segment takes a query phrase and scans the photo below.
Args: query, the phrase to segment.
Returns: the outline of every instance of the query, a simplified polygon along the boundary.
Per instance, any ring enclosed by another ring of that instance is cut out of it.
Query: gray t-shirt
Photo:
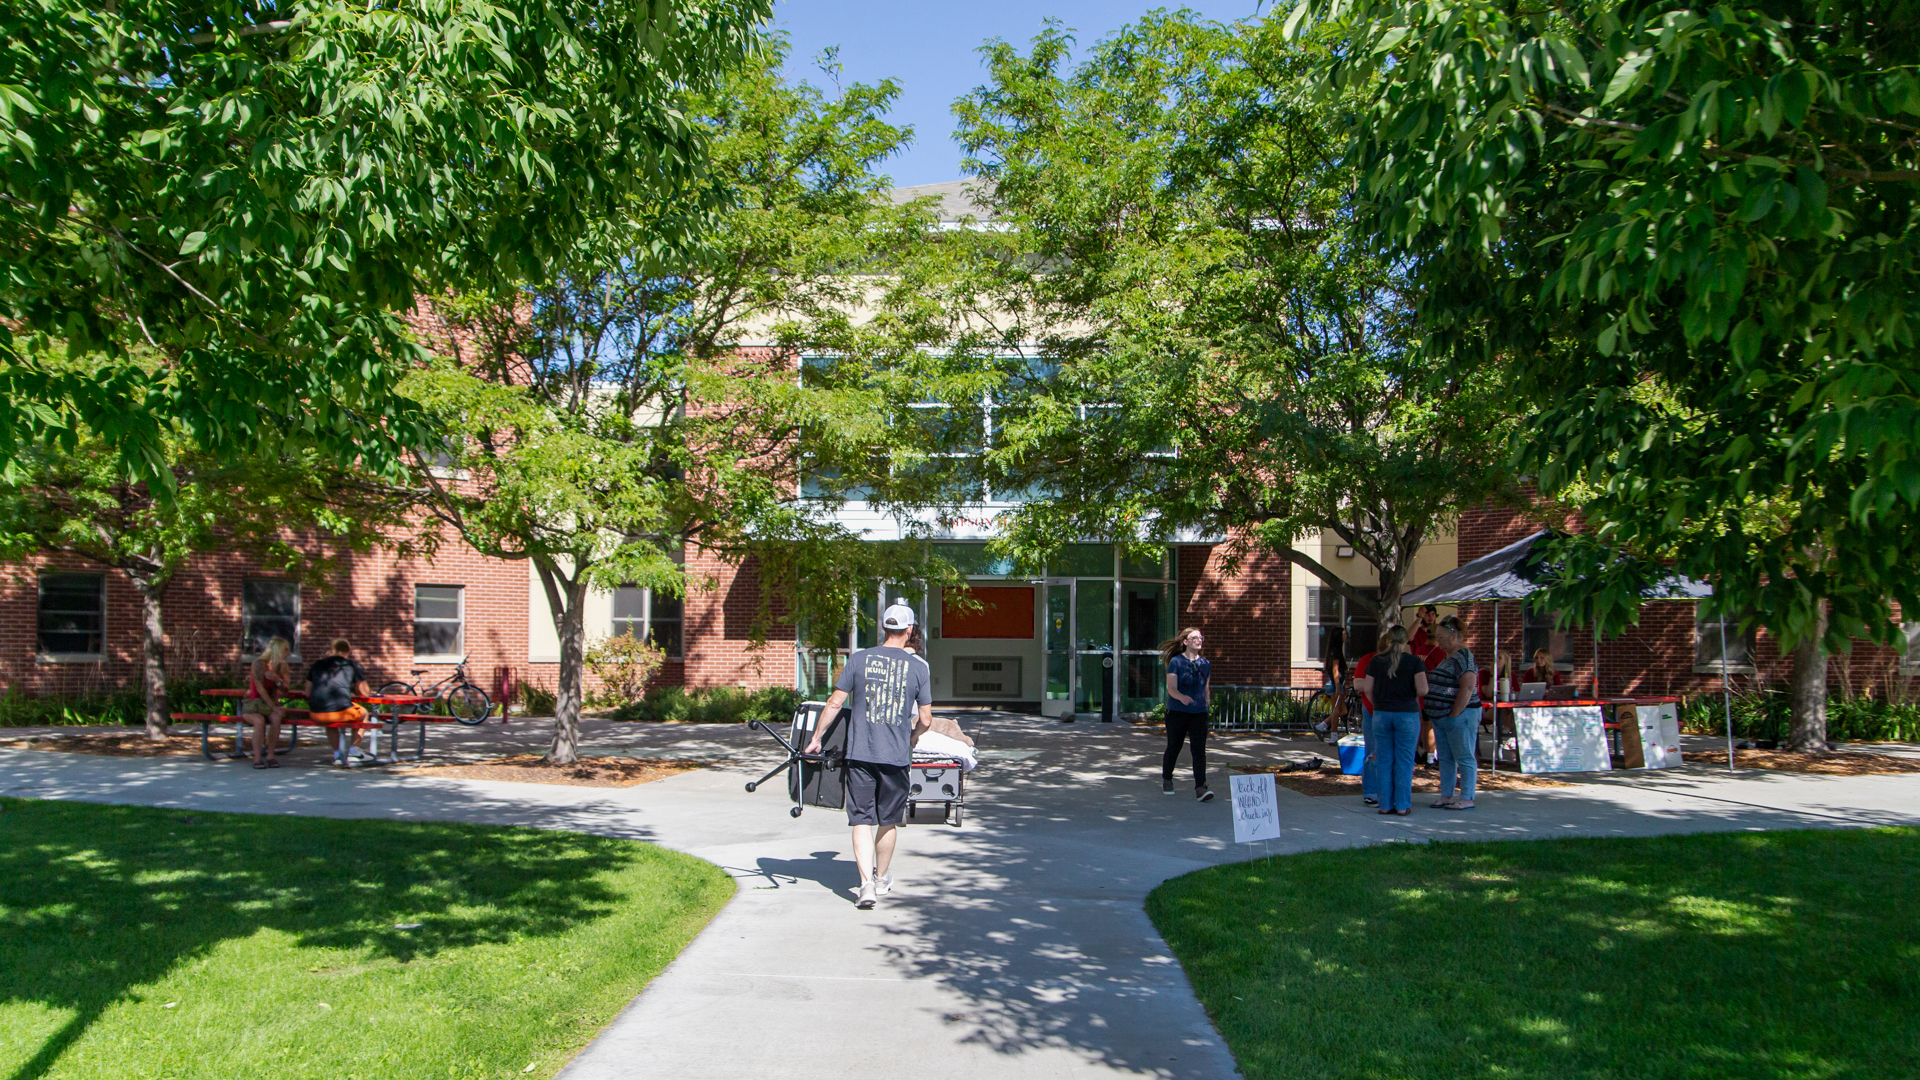
[[[881,646],[853,653],[836,683],[836,688],[849,694],[851,714],[847,753],[848,760],[903,766],[911,764],[913,723],[920,705],[931,705],[930,669],[923,659],[903,649]]]

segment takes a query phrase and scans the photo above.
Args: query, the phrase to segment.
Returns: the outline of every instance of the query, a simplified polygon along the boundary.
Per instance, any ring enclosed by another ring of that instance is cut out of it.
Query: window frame
[[[1901,673],[1907,675],[1920,674],[1920,622],[1904,622],[1901,627],[1907,643],[1906,652],[1898,658],[1898,668]]]
[[[257,582],[279,584],[291,587],[294,599],[293,612],[294,631],[289,640],[292,647],[289,654],[289,660],[301,660],[301,629],[304,617],[302,590],[299,582],[288,579],[265,577],[246,577],[242,583],[241,624],[242,635],[240,649],[243,662],[251,662],[260,656],[260,652],[249,652],[248,646],[252,639],[252,622],[257,617],[248,613],[247,606],[247,587]]]
[[[1757,628],[1749,628],[1743,633],[1738,630],[1740,615],[1730,614],[1719,617],[1717,621],[1709,621],[1703,612],[1703,604],[1695,603],[1693,624],[1693,673],[1708,675],[1729,674],[1757,674]],[[1702,646],[1711,643],[1717,650],[1719,643],[1717,627],[1721,625],[1727,625],[1730,632],[1726,636],[1730,646],[1737,645],[1745,650],[1746,658],[1744,662],[1732,661],[1724,665],[1718,660],[1702,660]],[[1709,639],[1706,633],[1710,628],[1716,631]]]
[[[46,569],[35,574],[36,595],[35,658],[39,663],[104,663],[106,656],[107,611],[106,573]],[[95,582],[98,589],[98,652],[51,652],[42,647],[41,602],[45,595],[46,583],[49,578],[86,578]]]
[[[681,614],[678,618],[656,620],[653,609],[653,590],[649,587],[623,583],[612,591],[609,604],[609,635],[613,637],[630,632],[633,625],[638,624],[640,630],[639,639],[654,644],[653,636],[657,623],[671,624],[680,631],[674,635],[674,650],[661,649],[667,660],[684,660],[684,598],[680,598],[682,603]],[[642,614],[637,618],[630,617],[622,618],[617,613],[620,595],[623,590],[634,590],[640,594]],[[626,624],[627,629],[622,629],[622,624]]]
[[[414,587],[413,638],[413,660],[417,663],[460,663],[466,660],[465,639],[466,608],[465,603],[465,585],[441,582],[415,582]],[[457,651],[448,653],[421,653],[419,629],[422,620],[419,614],[420,590],[424,588],[453,589],[458,607],[458,614],[456,620],[430,619],[424,621],[432,623],[454,622],[458,629]]]

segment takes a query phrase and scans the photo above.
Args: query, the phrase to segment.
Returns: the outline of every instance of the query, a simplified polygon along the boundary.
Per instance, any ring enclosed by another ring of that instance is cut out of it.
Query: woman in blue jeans
[[[1430,687],[1425,699],[1426,716],[1435,733],[1441,798],[1430,805],[1439,809],[1464,810],[1473,809],[1477,778],[1477,739],[1481,713],[1476,659],[1471,651],[1463,646],[1463,630],[1457,617],[1450,616],[1441,620],[1435,629],[1435,642],[1448,656],[1428,673]]]
[[[1410,813],[1414,753],[1421,727],[1419,699],[1429,691],[1425,665],[1410,653],[1406,629],[1397,626],[1390,629],[1388,647],[1370,661],[1366,672],[1355,680],[1356,689],[1372,697],[1374,704],[1373,732],[1376,746],[1375,754],[1384,756],[1384,767],[1379,771],[1381,805],[1378,813],[1405,816]]]

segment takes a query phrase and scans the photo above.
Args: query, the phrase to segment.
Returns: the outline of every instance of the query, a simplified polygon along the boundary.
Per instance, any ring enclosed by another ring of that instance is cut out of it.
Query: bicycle
[[[414,683],[397,681],[388,682],[379,688],[379,696],[424,696],[438,699],[437,704],[444,705],[448,714],[462,724],[475,725],[482,724],[491,712],[491,701],[486,692],[469,679],[464,662],[457,665],[453,674],[427,686],[425,691],[418,690]],[[410,674],[417,677],[429,670],[424,668],[410,669]]]
[[[1362,733],[1362,714],[1359,696],[1349,681],[1331,691],[1323,687],[1312,695],[1307,702],[1307,715],[1311,732],[1324,743],[1336,743],[1343,735]]]

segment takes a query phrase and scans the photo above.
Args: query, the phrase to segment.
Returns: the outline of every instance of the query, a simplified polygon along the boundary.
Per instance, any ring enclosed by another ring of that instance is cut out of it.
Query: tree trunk
[[[164,586],[135,579],[135,585],[142,598],[142,628],[143,684],[145,708],[145,728],[147,736],[154,741],[164,741],[168,737],[169,719],[164,670],[164,635],[161,596]]]
[[[1822,753],[1827,752],[1827,655],[1822,642],[1828,623],[1826,602],[1818,601],[1816,625],[1792,651],[1790,726],[1786,749],[1797,752]]]
[[[573,764],[579,757],[580,717],[583,700],[585,638],[584,611],[587,585],[577,577],[566,583],[562,606],[555,609],[555,620],[560,649],[559,678],[556,698],[554,734],[548,757],[555,764]],[[561,590],[549,589],[550,595]]]
[[[1393,626],[1403,625],[1401,599],[1403,591],[1404,569],[1399,566],[1387,567],[1376,567],[1379,581],[1379,630],[1384,631]],[[1372,651],[1374,641],[1365,643],[1367,651]]]

